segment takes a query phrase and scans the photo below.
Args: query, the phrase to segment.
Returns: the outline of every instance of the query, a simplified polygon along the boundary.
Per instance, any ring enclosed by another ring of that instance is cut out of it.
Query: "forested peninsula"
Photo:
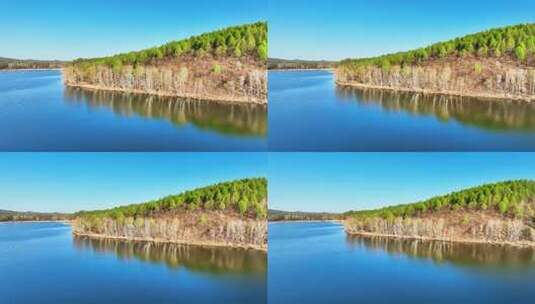
[[[267,104],[267,23],[260,22],[246,25],[232,27],[178,41],[174,41],[158,47],[101,58],[75,60],[64,68],[64,81],[67,86],[151,94],[206,100]]]
[[[164,242],[197,245],[238,247],[267,250],[267,180],[263,178],[253,178],[221,183],[185,192],[144,203],[128,205],[105,210],[89,211],[76,212],[72,227],[74,235],[102,238]]]
[[[533,101],[535,97],[535,22],[493,29],[409,51],[368,58],[344,60],[338,64],[336,72],[336,81],[338,85],[343,85],[417,92],[434,93],[491,98],[514,99]]]
[[[535,246],[535,181],[529,180],[517,180],[488,184],[436,197],[416,203],[392,206],[374,210],[354,211],[346,213],[345,228],[346,232],[351,235],[364,235],[449,241],[505,244],[520,246]]]

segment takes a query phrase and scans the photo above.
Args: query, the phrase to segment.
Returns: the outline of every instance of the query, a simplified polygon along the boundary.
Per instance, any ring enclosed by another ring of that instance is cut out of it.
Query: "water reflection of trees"
[[[535,266],[535,249],[530,247],[524,248],[486,244],[452,242],[434,241],[380,237],[374,236],[362,236],[348,235],[346,239],[349,246],[354,247],[359,247],[371,250],[383,251],[393,255],[404,255],[420,259],[429,260],[439,263],[450,263],[458,265],[478,267],[482,266],[489,267],[487,266],[518,268],[523,268],[527,266]]]
[[[419,115],[432,115],[443,121],[454,120],[464,124],[486,129],[502,131],[535,131],[535,103],[520,101],[481,99],[476,98],[433,94],[426,94],[407,92],[399,92],[388,90],[355,88],[347,87],[337,87],[337,96],[341,99],[355,101],[362,104],[376,104],[389,111],[403,111]]]
[[[65,91],[65,100],[87,104],[91,108],[105,107],[111,109],[115,114],[128,117],[135,115],[146,118],[155,119],[164,119],[179,127],[190,123],[202,129],[210,130],[225,134],[243,136],[265,137],[267,133],[267,107],[263,105],[249,104],[231,104],[207,101],[188,100],[169,97],[124,93],[120,92],[99,90],[89,90],[67,87]]]
[[[110,239],[100,239],[84,237],[74,237],[74,247],[80,250],[91,250],[97,253],[108,253],[115,254],[119,259],[124,260],[136,259],[140,261],[157,264],[164,264],[168,267],[174,269],[179,269],[183,267],[190,271],[200,272],[212,274],[250,274],[262,276],[266,274],[267,261],[267,257],[265,253],[257,251],[235,248],[191,246],[169,243],[163,243],[131,241]]]

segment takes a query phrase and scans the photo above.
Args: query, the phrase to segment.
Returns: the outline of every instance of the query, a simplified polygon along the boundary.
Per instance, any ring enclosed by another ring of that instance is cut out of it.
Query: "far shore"
[[[297,69],[268,69],[268,71],[281,71],[294,72],[311,71],[330,71],[334,72],[335,68],[308,68],[310,69],[304,68],[301,68]]]
[[[222,97],[213,95],[201,96],[193,94],[183,94],[179,95],[167,93],[158,92],[116,88],[104,87],[86,84],[66,84],[66,86],[91,90],[102,91],[111,91],[129,93],[150,95],[166,97],[172,97],[186,99],[205,101],[211,101],[220,103],[233,104],[250,104],[267,105],[267,99],[261,100],[245,98],[232,97],[226,96]]]
[[[24,71],[61,71],[64,69],[60,68],[25,68],[23,69],[0,69],[0,72],[7,72]]]
[[[267,245],[263,246],[253,245],[242,245],[222,243],[211,242],[201,241],[176,241],[163,239],[130,237],[126,237],[110,236],[98,234],[91,234],[75,232],[73,230],[73,235],[79,237],[87,237],[97,239],[108,239],[128,241],[143,242],[166,243],[172,244],[187,245],[203,247],[216,247],[237,248],[267,252]]]
[[[398,239],[407,239],[427,241],[433,241],[452,242],[457,243],[480,244],[485,244],[499,246],[509,246],[518,247],[522,248],[535,247],[535,242],[524,241],[520,242],[509,242],[505,241],[501,242],[495,241],[491,241],[472,239],[441,238],[426,237],[418,236],[395,235],[375,233],[365,232],[349,232],[344,228],[345,232],[349,235],[359,236],[380,237]]]
[[[269,221],[267,222],[271,224],[278,223],[319,223],[323,222],[334,223],[338,223],[343,224],[343,220],[284,220],[282,221]]]
[[[22,220],[20,221],[0,221],[0,224],[4,224],[21,223],[61,223],[69,224],[73,223],[69,220],[41,220],[43,221],[36,220],[26,221]]]
[[[530,102],[535,101],[535,96],[509,95],[488,94],[482,93],[459,92],[455,91],[438,91],[423,89],[414,89],[399,87],[382,86],[359,83],[360,82],[346,82],[335,80],[336,84],[340,86],[353,87],[376,89],[385,90],[418,93],[433,95],[444,95],[464,97],[473,97],[490,100],[501,100],[505,99],[510,100],[517,100],[521,101]]]

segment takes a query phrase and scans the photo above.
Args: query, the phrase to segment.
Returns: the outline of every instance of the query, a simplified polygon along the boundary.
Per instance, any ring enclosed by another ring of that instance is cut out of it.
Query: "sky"
[[[271,209],[291,211],[330,212],[341,212],[375,208],[394,204],[409,203],[473,186],[477,186],[485,183],[516,179],[535,179],[535,154],[494,153],[283,153],[271,153],[268,160],[269,194],[269,205]]]
[[[338,0],[322,1],[300,0],[269,0],[269,36],[270,56],[275,58],[321,60],[319,59],[336,60],[357,57],[366,57],[422,47],[437,42],[496,27],[528,22],[535,22],[535,0],[461,0],[439,1],[407,0]]]
[[[68,60],[84,57],[97,57],[147,48],[228,26],[266,20],[269,24],[269,39],[270,57],[293,59],[336,60],[352,57],[366,57],[424,46],[428,44],[495,27],[526,22],[535,22],[535,0],[470,0],[432,1],[410,0],[338,0],[322,1],[300,0],[200,0],[191,1],[159,0],[144,1],[108,0],[75,1],[69,0],[42,1],[38,0],[0,0],[0,36],[2,40],[0,47],[0,57],[27,59],[53,59]]]
[[[267,173],[267,156],[261,153],[99,153],[3,153],[0,159],[0,209],[6,210],[48,212],[70,212],[108,208],[131,203],[139,203],[188,190],[220,182],[250,177],[265,177]]]
[[[138,50],[163,44],[170,41],[180,39],[229,26],[255,22],[265,20],[267,12],[267,2],[263,0],[202,0],[188,1],[166,0],[135,1],[131,0],[93,0],[83,1],[61,0],[48,1],[36,0],[0,0],[0,36],[2,40],[0,47],[0,57],[27,59],[53,59],[68,60],[84,57],[94,57],[112,55],[117,53]]]

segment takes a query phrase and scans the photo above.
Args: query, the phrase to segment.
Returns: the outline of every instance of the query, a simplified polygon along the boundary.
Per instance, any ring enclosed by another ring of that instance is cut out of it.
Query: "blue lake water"
[[[31,71],[0,72],[0,151],[262,151],[267,150],[267,106],[227,104],[202,101],[190,101],[170,98],[102,91],[94,91],[68,88],[63,85],[61,72],[55,70]]]
[[[5,304],[46,303],[205,303],[266,303],[266,253],[249,250],[184,246],[138,242],[128,242],[109,240],[97,240],[85,238],[73,238],[70,226],[60,223],[23,223],[18,224],[0,224],[0,302]]]
[[[498,246],[376,238],[348,237],[339,223],[271,223],[269,227],[269,252],[268,297],[270,303],[403,303],[472,303],[531,303],[535,297],[535,250],[531,248],[520,248]]]
[[[500,100],[486,100],[438,95],[427,95],[379,90],[367,90],[336,86],[331,71],[269,71],[269,148],[273,151],[531,151],[535,150],[535,103],[519,102]]]

